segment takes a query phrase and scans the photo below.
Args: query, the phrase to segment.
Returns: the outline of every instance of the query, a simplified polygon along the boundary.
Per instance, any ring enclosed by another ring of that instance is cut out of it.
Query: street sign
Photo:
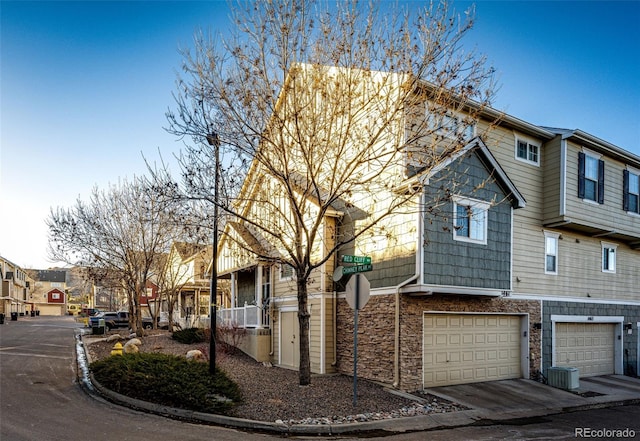
[[[366,264],[362,265],[358,265],[350,267],[343,267],[342,273],[345,275],[358,273],[372,271],[373,267],[371,264]]]
[[[342,258],[342,263],[361,264],[371,264],[371,257],[369,256],[363,256],[347,255],[343,255]]]
[[[346,299],[348,304],[354,309],[362,309],[368,301],[370,296],[370,283],[364,274],[357,274],[349,280],[346,286]]]

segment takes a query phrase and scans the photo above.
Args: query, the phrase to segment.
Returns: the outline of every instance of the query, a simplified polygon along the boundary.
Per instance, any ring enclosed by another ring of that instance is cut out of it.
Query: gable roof
[[[204,245],[192,243],[184,242],[175,242],[174,246],[179,256],[183,261],[189,258],[202,251],[206,246]]]
[[[497,184],[503,189],[510,199],[514,208],[523,208],[527,205],[524,197],[516,187],[481,138],[477,136],[469,142],[461,149],[451,156],[434,167],[412,177],[411,181],[417,181],[423,184],[428,183],[429,179],[444,169],[450,166],[453,162],[458,160],[466,154],[470,152],[475,151],[481,161],[496,178]]]

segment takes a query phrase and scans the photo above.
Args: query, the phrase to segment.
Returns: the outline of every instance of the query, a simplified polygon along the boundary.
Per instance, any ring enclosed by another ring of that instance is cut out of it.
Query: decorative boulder
[[[128,341],[125,344],[123,348],[124,353],[132,354],[133,353],[139,353],[139,348],[137,347],[143,343],[137,338],[133,338]]]
[[[117,340],[123,339],[121,338],[123,337],[118,334],[112,334],[107,337],[106,340],[108,342],[119,341]]]
[[[186,357],[187,360],[194,361],[206,361],[203,353],[199,350],[195,349],[196,350],[191,350],[187,352]]]

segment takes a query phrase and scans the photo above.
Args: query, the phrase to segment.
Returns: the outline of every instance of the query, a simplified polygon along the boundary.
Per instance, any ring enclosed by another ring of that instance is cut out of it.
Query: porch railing
[[[262,308],[256,305],[248,305],[246,302],[245,305],[241,307],[218,309],[217,314],[218,326],[232,325],[241,327],[242,328],[266,328],[270,327],[270,318],[265,308]]]

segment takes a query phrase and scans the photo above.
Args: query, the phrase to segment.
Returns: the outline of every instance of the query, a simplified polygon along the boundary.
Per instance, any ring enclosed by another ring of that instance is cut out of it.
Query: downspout
[[[422,265],[421,266],[422,254],[423,228],[423,220],[421,214],[421,210],[424,205],[422,199],[424,194],[421,194],[418,212],[418,232],[416,242],[416,262],[415,273],[409,278],[403,281],[395,287],[395,318],[394,341],[394,378],[393,387],[398,389],[400,378],[400,366],[399,368],[400,360],[400,289],[420,277]]]

